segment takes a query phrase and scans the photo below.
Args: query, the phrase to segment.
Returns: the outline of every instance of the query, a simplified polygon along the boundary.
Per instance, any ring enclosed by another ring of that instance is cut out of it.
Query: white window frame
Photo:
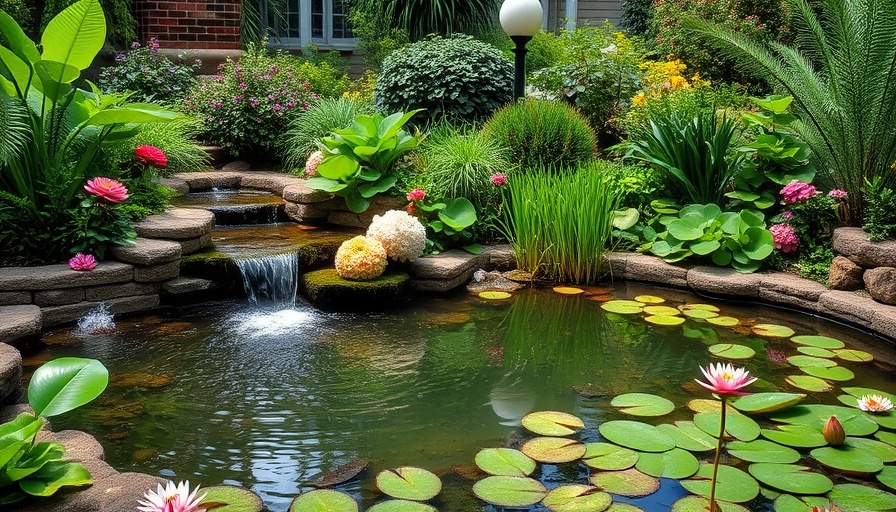
[[[333,0],[323,0],[324,11],[323,16],[323,37],[311,37],[312,29],[311,19],[312,15],[311,0],[298,0],[299,16],[299,38],[291,37],[279,37],[279,46],[290,48],[303,48],[311,42],[320,49],[329,50],[356,50],[356,38],[332,38],[333,20]],[[297,0],[290,0],[294,5]]]

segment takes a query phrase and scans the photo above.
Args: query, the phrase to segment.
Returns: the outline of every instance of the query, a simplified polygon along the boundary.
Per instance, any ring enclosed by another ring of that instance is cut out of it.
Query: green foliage
[[[556,65],[562,62],[567,58],[569,50],[568,46],[569,42],[565,39],[551,32],[547,32],[543,30],[539,30],[533,38],[527,43],[526,66],[527,74],[546,68]],[[513,58],[512,49],[512,44],[507,50],[508,59]],[[506,35],[503,37],[509,41]]]
[[[402,128],[417,111],[411,111],[407,113],[398,112],[384,118],[381,114],[367,115],[357,115],[349,128],[332,130],[331,135],[322,139],[325,155],[317,169],[319,176],[307,180],[308,187],[329,192],[344,198],[349,209],[358,214],[369,208],[369,199],[379,193],[386,192],[394,186],[396,178],[392,173],[392,167],[399,157],[418,146],[423,138],[418,134],[411,135]]]
[[[513,66],[497,49],[467,36],[456,36],[451,38],[433,37],[414,43],[395,51],[386,58],[376,85],[376,105],[382,111],[395,111],[424,108],[430,121],[446,118],[456,122],[482,120],[511,99],[513,75]]]
[[[650,119],[665,117],[674,113],[683,118],[693,118],[703,113],[707,113],[717,110],[724,110],[732,115],[738,115],[731,111],[743,111],[747,106],[748,100],[743,87],[736,84],[726,84],[702,85],[693,80],[689,87],[671,90],[664,90],[659,94],[645,93],[644,102],[640,104],[633,104],[623,115],[616,119],[619,131],[623,134],[631,134],[641,125],[648,125]]]
[[[599,166],[604,174],[611,180],[620,194],[619,209],[634,208],[643,214],[653,213],[649,204],[658,197],[667,197],[671,195],[667,189],[667,182],[663,172],[650,167],[636,166],[625,166],[610,162],[602,161],[595,161],[594,165]]]
[[[489,29],[500,5],[497,0],[356,0],[355,5],[357,10],[377,16],[382,16],[391,21],[393,27],[407,31],[412,41],[422,40],[430,34],[449,35],[461,33],[476,33]]]
[[[801,256],[797,263],[797,270],[800,276],[804,278],[813,280],[825,285],[828,285],[831,263],[833,259],[834,255],[832,247],[826,244],[817,245],[811,250],[807,252],[801,252]]]
[[[379,9],[369,10],[354,8],[350,12],[349,18],[352,26],[352,32],[358,40],[358,49],[364,54],[364,62],[368,69],[379,72],[386,57],[396,50],[403,47],[409,43],[408,30],[392,26],[391,20],[384,11]]]
[[[515,175],[508,183],[510,196],[506,211],[506,234],[513,247],[517,266],[541,276],[563,282],[590,283],[597,281],[606,270],[605,252],[612,230],[613,211],[618,207],[618,193],[612,183],[598,168],[591,166],[574,172],[544,173],[530,173]]]
[[[130,10],[130,0],[100,0],[100,4],[106,16],[106,39],[109,45],[116,47],[123,47],[136,40],[136,22]],[[54,16],[66,8],[74,4],[78,0],[46,0],[38,3],[38,10],[43,9],[38,16],[40,22],[40,31],[44,30]],[[34,34],[38,33],[37,27],[34,27]]]
[[[142,145],[147,145],[159,148],[167,157],[167,168],[156,170],[166,176],[177,173],[205,171],[209,168],[210,156],[196,141],[201,126],[197,119],[184,116],[166,123],[148,123],[141,126],[136,134],[130,139],[108,143],[104,148],[103,159],[99,164],[100,169],[108,169],[107,173],[112,174],[133,164],[133,153],[135,148]]]
[[[35,371],[31,378],[28,389],[28,401],[36,416],[52,417],[70,411],[88,403],[98,397],[108,385],[108,371],[99,360],[70,357],[64,357],[47,362]]]
[[[351,80],[345,72],[335,67],[329,62],[325,60],[318,63],[307,61],[300,64],[297,76],[309,84],[311,90],[320,97],[338,97],[350,89],[352,84]]]
[[[169,204],[171,199],[177,195],[176,191],[160,184],[157,180],[150,176],[145,176],[131,181],[129,185],[129,200],[118,207],[131,221],[139,221],[151,215],[164,212]]]
[[[285,169],[303,169],[310,153],[318,149],[321,139],[334,130],[348,128],[356,116],[360,114],[373,114],[373,107],[363,100],[350,97],[341,97],[337,98],[322,98],[310,104],[307,110],[301,111],[290,121],[288,131],[282,141],[282,152]]]
[[[123,245],[133,245],[136,238],[136,233],[131,226],[131,217],[120,205],[110,205],[93,195],[86,195],[80,204],[80,208],[71,212],[71,218],[68,228],[76,242],[71,248],[70,253],[80,253],[91,254],[100,259],[104,257],[107,247],[114,244]]]
[[[589,124],[576,109],[562,102],[546,100],[528,99],[507,106],[498,111],[488,120],[483,129],[486,135],[510,150],[510,159],[523,171],[549,167],[560,168],[572,168],[591,159],[595,150],[595,135]]]
[[[620,26],[630,34],[637,35],[643,35],[649,28],[650,20],[653,8],[653,0],[622,0],[621,5],[622,11],[621,15]]]
[[[250,43],[239,62],[228,59],[221,67],[217,76],[209,80],[201,80],[184,101],[186,112],[203,119],[204,131],[201,136],[208,141],[224,147],[234,156],[249,158],[268,157],[275,152],[278,142],[287,130],[291,117],[296,113],[305,109],[315,95],[308,82],[303,80],[302,61],[280,51],[268,53],[265,45]]]
[[[866,179],[863,192],[867,203],[864,213],[864,223],[862,227],[872,241],[879,241],[896,238],[896,191],[892,188],[884,185],[885,181],[881,176],[877,176],[870,180]]]
[[[167,57],[158,52],[160,47],[156,38],[151,38],[144,46],[134,43],[129,51],[117,54],[113,65],[103,68],[100,73],[98,83],[105,93],[133,93],[129,98],[134,101],[172,104],[182,100],[197,81],[194,74],[199,68],[200,64],[198,60],[190,66],[173,62]]]
[[[821,171],[830,173],[838,187],[849,192],[846,222],[855,224],[861,221],[865,204],[861,190],[866,180],[881,176],[886,180],[893,177],[890,167],[896,158],[896,87],[891,86],[896,69],[896,13],[891,0],[823,0],[816,2],[791,0],[795,18],[799,21],[799,48],[773,44],[765,44],[764,40],[715,25],[691,19],[687,24],[729,56],[737,59],[738,65],[763,77],[794,98],[793,110],[801,122],[795,129],[812,150]]]
[[[460,247],[474,254],[479,254],[482,250],[480,245],[473,242],[474,235],[471,229],[478,220],[475,207],[467,198],[459,197],[428,205],[421,201],[415,204],[422,212],[419,219],[427,229],[426,245],[425,254],[436,254],[453,247]]]
[[[684,119],[674,113],[667,116],[649,120],[651,126],[638,128],[620,148],[627,150],[626,155],[650,164],[655,168],[666,172],[669,180],[669,188],[675,197],[699,204],[711,203],[720,205],[728,183],[736,173],[741,155],[730,156],[730,146],[737,134],[736,121],[723,117],[719,122],[714,112],[701,114],[691,119]]]
[[[27,31],[31,30],[34,25],[34,6],[31,0],[0,0],[0,10],[4,11],[10,15],[17,23]]]

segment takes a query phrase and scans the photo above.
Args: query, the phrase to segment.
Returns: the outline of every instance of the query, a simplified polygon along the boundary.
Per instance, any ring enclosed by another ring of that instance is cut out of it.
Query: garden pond
[[[235,301],[212,302],[117,320],[115,327],[86,335],[60,328],[44,335],[44,345],[24,354],[26,374],[50,358],[74,355],[99,359],[110,369],[111,382],[103,396],[77,413],[53,420],[54,428],[89,431],[105,445],[107,461],[121,471],[138,471],[202,485],[225,483],[246,486],[261,496],[270,511],[286,511],[291,500],[335,467],[361,459],[371,462],[361,477],[337,486],[369,506],[382,499],[373,481],[381,470],[403,466],[423,467],[441,476],[444,489],[431,503],[443,511],[497,510],[474,497],[473,484],[487,476],[476,468],[474,458],[481,448],[519,446],[535,436],[519,426],[522,416],[533,411],[564,411],[582,419],[586,427],[571,438],[587,443],[615,441],[635,450],[632,463],[618,462],[632,454],[608,444],[589,446],[586,461],[540,465],[532,475],[549,489],[564,483],[588,483],[589,476],[632,466],[643,451],[637,468],[662,478],[634,484],[608,484],[617,503],[628,503],[649,511],[665,511],[705,481],[675,479],[696,472],[695,459],[711,461],[715,442],[704,430],[718,429],[718,400],[693,381],[710,361],[729,360],[760,378],[748,391],[806,393],[801,405],[754,417],[762,428],[729,407],[729,433],[740,442],[769,438],[781,443],[767,453],[756,443],[722,458],[733,469],[719,473],[738,487],[719,491],[721,498],[739,502],[751,510],[770,510],[777,492],[824,495],[831,485],[761,491],[747,472],[752,463],[784,462],[789,469],[798,463],[837,487],[832,492],[851,493],[857,482],[885,501],[891,495],[875,490],[894,486],[896,416],[872,416],[858,410],[849,393],[861,395],[864,387],[896,394],[896,354],[891,343],[816,317],[740,302],[716,302],[678,291],[629,283],[613,287],[585,287],[585,293],[565,294],[546,289],[520,291],[500,301],[467,294],[415,299],[414,303],[388,313],[355,315],[322,313],[301,304],[286,308]],[[861,438],[861,462],[809,454],[827,443],[817,438],[829,413],[837,413],[851,439]],[[629,433],[663,423],[662,432],[646,431],[646,438],[675,440],[666,450],[642,445],[645,439],[597,428],[614,420]],[[634,397],[630,410],[612,404],[615,396],[637,392],[663,397],[675,405],[669,410],[653,396]],[[770,476],[761,472],[755,476],[762,482],[803,481],[784,477],[773,468]],[[791,395],[768,395],[769,401],[756,407],[783,407]],[[777,510],[798,510],[807,502],[797,501]],[[792,445],[800,454],[794,459],[783,445]],[[675,453],[677,457],[659,458],[649,452]],[[850,476],[824,466],[843,467]]]

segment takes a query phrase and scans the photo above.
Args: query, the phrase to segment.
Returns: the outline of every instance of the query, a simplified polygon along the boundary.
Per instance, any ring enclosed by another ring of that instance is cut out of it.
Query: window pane
[[[311,20],[312,32],[311,37],[316,38],[324,38],[324,0],[312,0],[311,5]]]
[[[299,0],[289,0],[281,2],[278,8],[276,4],[278,0],[268,0],[265,5],[267,18],[266,22],[269,29],[274,34],[279,37],[286,38],[299,38],[300,25]],[[277,16],[278,11],[282,16]]]
[[[353,35],[348,17],[349,8],[343,0],[333,0],[333,10],[332,14],[333,28],[332,38],[352,38]]]

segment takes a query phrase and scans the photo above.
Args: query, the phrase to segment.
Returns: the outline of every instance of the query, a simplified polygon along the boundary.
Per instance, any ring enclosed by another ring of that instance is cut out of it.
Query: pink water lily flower
[[[111,203],[119,203],[125,201],[128,197],[128,189],[120,182],[111,178],[101,177],[97,177],[88,181],[84,188],[89,193],[97,196]]]
[[[863,395],[858,401],[857,406],[863,411],[875,413],[883,413],[888,412],[893,409],[894,405],[890,399],[881,395]]]
[[[94,255],[78,253],[68,261],[68,264],[71,269],[77,271],[88,271],[94,269],[98,265]]]
[[[717,365],[710,364],[707,369],[699,367],[709,382],[709,384],[696,379],[697,383],[714,392],[721,395],[744,396],[746,393],[736,391],[758,380],[756,377],[749,378],[749,372],[742,368],[736,368],[729,364],[718,363]]]
[[[144,495],[145,500],[139,500],[137,510],[144,512],[206,512],[205,508],[200,507],[201,501],[205,498],[206,494],[196,497],[199,487],[197,486],[191,494],[189,491],[189,482],[181,482],[175,486],[172,481],[168,481],[164,489],[160,483],[156,491],[147,491]]]

